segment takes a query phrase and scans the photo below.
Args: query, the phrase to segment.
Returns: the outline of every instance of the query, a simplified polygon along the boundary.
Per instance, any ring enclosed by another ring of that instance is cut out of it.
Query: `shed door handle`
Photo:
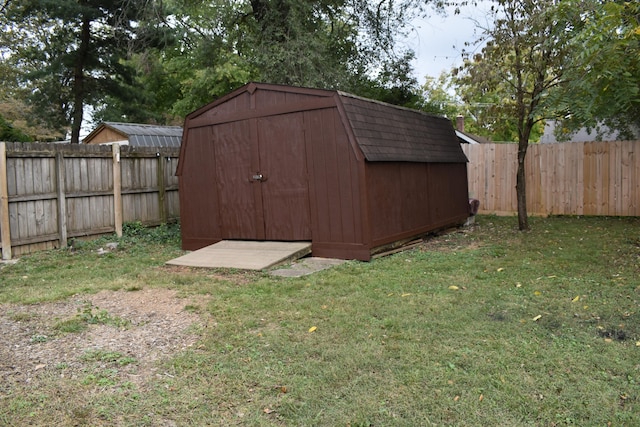
[[[251,177],[251,181],[258,181],[263,182],[267,180],[267,178],[262,174],[258,172]]]

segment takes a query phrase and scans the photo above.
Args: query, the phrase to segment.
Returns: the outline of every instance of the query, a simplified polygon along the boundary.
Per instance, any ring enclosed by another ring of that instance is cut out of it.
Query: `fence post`
[[[166,158],[163,153],[159,153],[157,157],[158,160],[157,175],[158,184],[159,210],[160,221],[165,224],[167,223],[166,191],[165,174],[165,168]]]
[[[123,233],[123,219],[122,200],[121,175],[120,152],[120,145],[116,143],[112,144],[113,178],[114,209],[114,214],[115,232],[118,237],[122,237]]]
[[[65,160],[62,152],[57,152],[55,159],[56,184],[57,186],[57,209],[58,221],[59,243],[62,248],[66,247],[68,243],[67,226],[66,192],[65,173]]]
[[[0,145],[0,229],[2,248],[2,260],[10,260],[12,256],[10,226],[8,202],[7,166],[6,157],[6,145],[3,141]]]

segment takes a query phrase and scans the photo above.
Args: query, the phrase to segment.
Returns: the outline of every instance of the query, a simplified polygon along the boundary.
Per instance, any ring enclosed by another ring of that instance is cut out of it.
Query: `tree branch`
[[[0,13],[4,13],[5,11],[9,6],[11,2],[11,0],[5,0],[0,8]]]

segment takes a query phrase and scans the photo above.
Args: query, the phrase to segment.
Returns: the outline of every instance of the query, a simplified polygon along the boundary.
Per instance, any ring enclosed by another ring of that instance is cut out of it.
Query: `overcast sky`
[[[441,16],[432,13],[430,17],[421,19],[414,22],[415,29],[406,42],[406,46],[414,50],[417,58],[414,64],[415,74],[420,84],[424,83],[426,76],[438,77],[442,71],[448,71],[452,68],[462,64],[462,50],[473,51],[474,47],[464,46],[465,42],[473,43],[477,39],[480,32],[474,19],[483,25],[487,23],[486,17],[487,11],[490,7],[490,2],[485,1],[480,3],[475,7],[468,6],[462,9],[460,14],[454,16],[453,9],[449,9],[448,16]]]

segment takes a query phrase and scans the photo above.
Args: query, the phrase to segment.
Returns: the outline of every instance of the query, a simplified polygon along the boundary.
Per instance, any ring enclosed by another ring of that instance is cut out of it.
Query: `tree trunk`
[[[528,137],[527,140],[519,142],[518,149],[518,163],[516,181],[517,205],[519,230],[524,231],[529,229],[526,196],[526,184],[525,161],[528,145]]]
[[[88,53],[91,34],[90,31],[91,20],[87,17],[83,17],[82,24],[80,45],[78,50],[74,67],[74,78],[72,90],[73,100],[71,144],[77,144],[81,141],[79,139],[83,118],[83,111],[85,94],[84,67]]]

